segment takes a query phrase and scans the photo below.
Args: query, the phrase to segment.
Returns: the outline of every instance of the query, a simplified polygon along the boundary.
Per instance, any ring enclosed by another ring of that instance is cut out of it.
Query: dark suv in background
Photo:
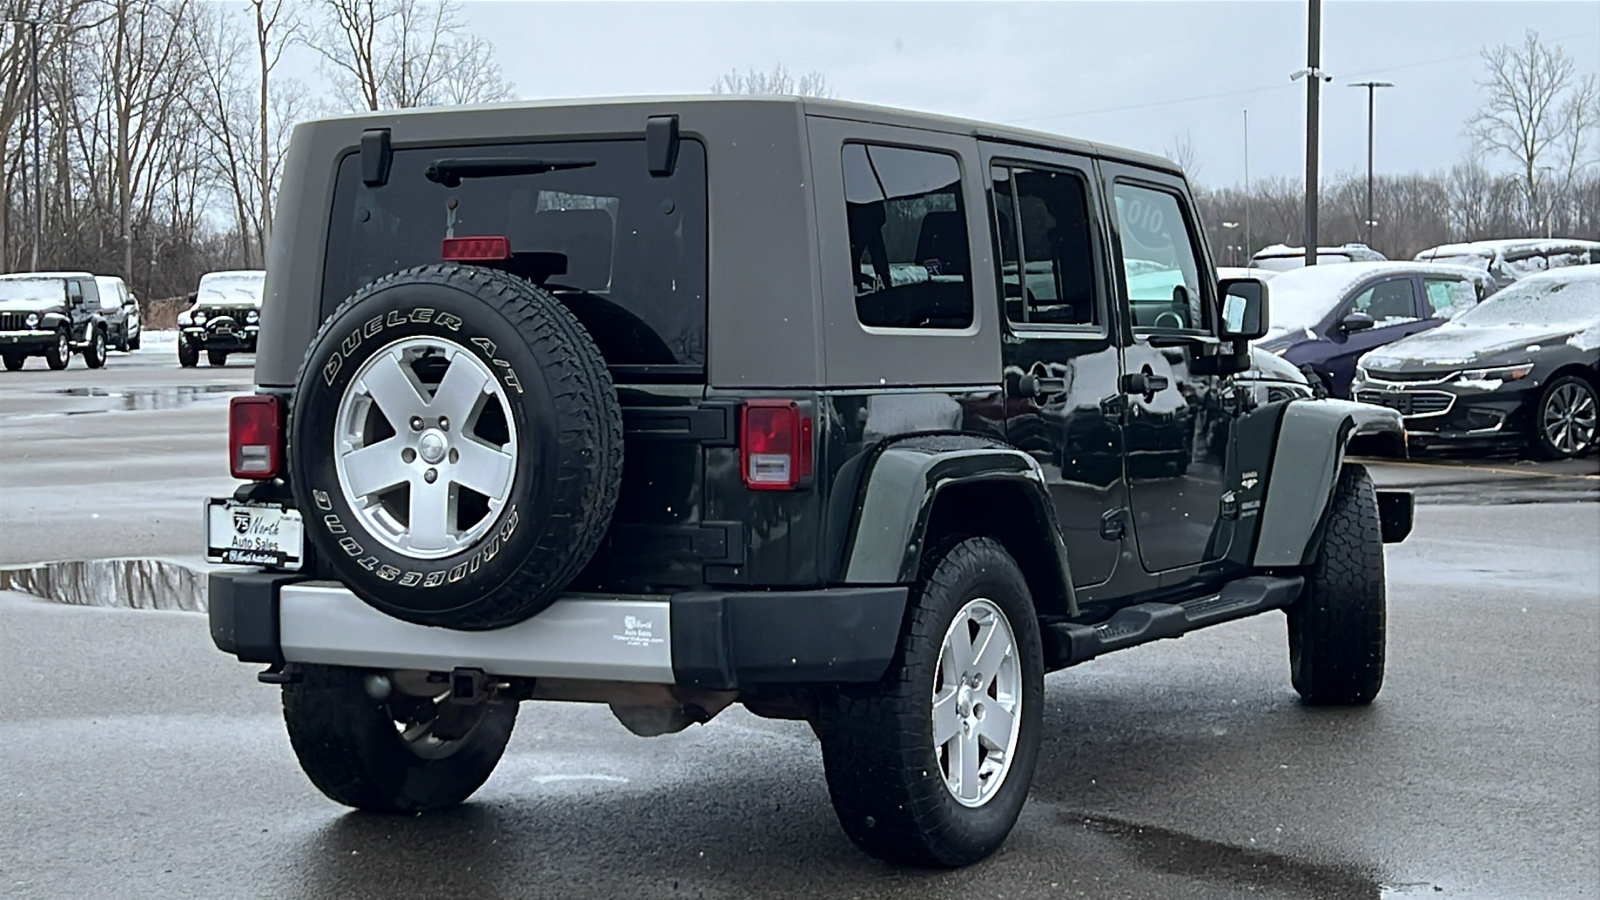
[[[90,369],[104,366],[114,323],[108,319],[108,310],[103,309],[95,276],[85,272],[34,272],[0,275],[0,358],[8,371],[20,370],[29,356],[43,356],[50,369],[60,370],[66,367],[74,351],[80,352]]]
[[[229,355],[236,352],[255,353],[266,272],[258,270],[209,272],[201,278],[191,308],[178,314],[179,336],[177,350],[180,364],[185,367],[196,366],[203,351],[212,367],[225,365]]]
[[[253,394],[230,408],[230,468],[245,484],[207,506],[208,557],[240,566],[210,576],[212,639],[281,688],[289,740],[310,780],[335,801],[370,811],[410,814],[465,801],[497,765],[524,700],[605,702],[630,732],[655,737],[708,721],[729,705],[814,726],[839,822],[858,847],[885,860],[949,867],[980,860],[1003,843],[1024,803],[1045,731],[1044,672],[1250,614],[1286,612],[1290,682],[1308,704],[1365,705],[1380,691],[1384,654],[1383,544],[1410,530],[1409,494],[1378,492],[1346,448],[1404,450],[1398,412],[1306,396],[1278,365],[1249,378],[1268,311],[1261,281],[1217,281],[1183,173],[1164,159],[1006,127],[842,103],[794,98],[667,98],[380,113],[298,126],[278,203]]]

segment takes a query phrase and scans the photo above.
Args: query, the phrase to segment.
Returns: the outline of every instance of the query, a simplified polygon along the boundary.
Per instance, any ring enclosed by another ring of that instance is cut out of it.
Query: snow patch
[[[1570,346],[1581,351],[1587,351],[1600,349],[1600,323],[1597,324],[1568,338],[1566,343]]]

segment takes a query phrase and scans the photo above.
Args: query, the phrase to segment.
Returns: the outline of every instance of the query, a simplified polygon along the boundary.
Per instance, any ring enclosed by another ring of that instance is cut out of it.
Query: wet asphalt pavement
[[[470,804],[451,812],[401,820],[348,813],[326,800],[301,776],[283,732],[275,690],[211,647],[201,615],[78,608],[0,595],[0,897],[795,897],[1396,898],[1576,898],[1600,896],[1600,493],[1600,465],[1593,459],[1558,465],[1498,461],[1373,463],[1378,481],[1418,491],[1416,532],[1389,552],[1390,662],[1384,693],[1366,710],[1303,709],[1290,687],[1282,615],[1271,614],[1112,655],[1048,678],[1045,742],[1032,796],[1011,839],[994,858],[964,871],[933,873],[888,868],[857,853],[833,822],[816,745],[804,724],[759,720],[737,709],[673,737],[634,738],[598,706],[526,703],[505,761]],[[0,373],[0,563],[93,555],[196,555],[200,498],[232,487],[225,470],[225,393],[183,395],[184,384],[248,384],[248,357],[220,372],[176,369],[170,352],[112,356],[108,371]]]

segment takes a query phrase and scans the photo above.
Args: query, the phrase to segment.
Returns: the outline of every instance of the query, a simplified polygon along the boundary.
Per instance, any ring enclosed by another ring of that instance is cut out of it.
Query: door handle
[[[1023,374],[1018,381],[1018,395],[1022,397],[1035,398],[1046,395],[1066,392],[1065,378],[1043,377],[1031,374]]]
[[[1167,389],[1170,385],[1170,380],[1165,376],[1154,374],[1150,366],[1145,365],[1140,372],[1132,373],[1124,373],[1121,378],[1121,389],[1123,393],[1131,395],[1142,395],[1142,399],[1147,403],[1152,401],[1156,393]]]

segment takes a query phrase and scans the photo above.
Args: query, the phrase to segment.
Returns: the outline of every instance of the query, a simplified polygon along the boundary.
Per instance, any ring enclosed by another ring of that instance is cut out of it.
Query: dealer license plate
[[[300,570],[303,562],[304,529],[301,514],[278,503],[262,502],[243,502],[232,499],[213,498],[206,503],[207,560],[220,563],[269,566],[292,571]]]

